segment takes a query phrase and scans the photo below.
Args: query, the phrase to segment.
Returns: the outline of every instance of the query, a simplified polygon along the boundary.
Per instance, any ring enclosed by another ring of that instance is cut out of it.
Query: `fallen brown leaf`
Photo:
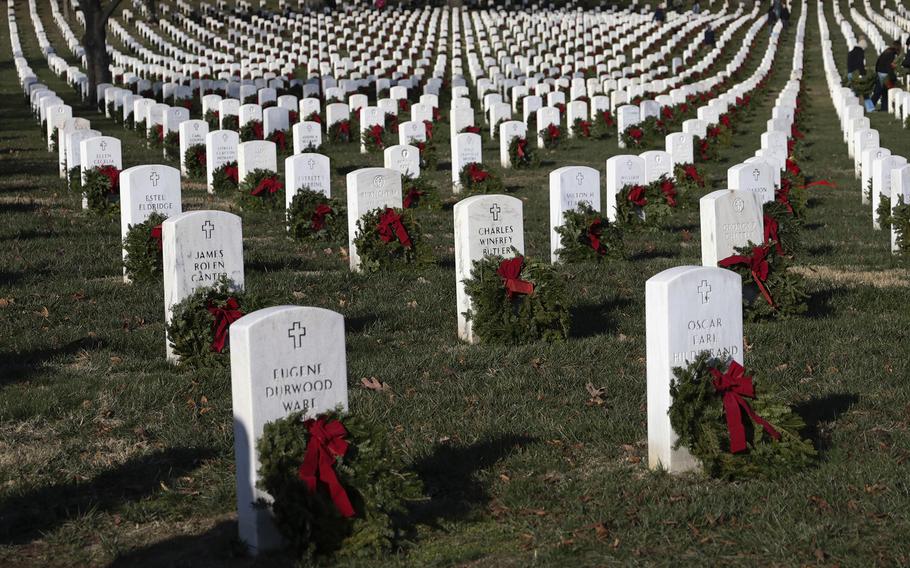
[[[361,385],[365,388],[369,390],[378,391],[384,391],[388,389],[388,385],[374,377],[365,377],[361,379]]]

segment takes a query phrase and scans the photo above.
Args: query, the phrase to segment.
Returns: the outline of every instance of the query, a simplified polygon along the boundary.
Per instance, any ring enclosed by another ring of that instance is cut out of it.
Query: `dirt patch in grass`
[[[826,266],[811,265],[790,268],[795,272],[810,280],[822,280],[847,285],[866,285],[881,288],[910,287],[910,270],[902,269],[894,269],[873,271],[863,270],[857,267],[849,267],[842,269]]]

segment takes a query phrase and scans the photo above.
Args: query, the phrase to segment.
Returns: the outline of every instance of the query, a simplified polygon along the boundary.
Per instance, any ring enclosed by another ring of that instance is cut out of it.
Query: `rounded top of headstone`
[[[247,329],[264,324],[276,316],[284,318],[305,317],[311,320],[315,318],[320,318],[328,321],[335,320],[340,321],[343,326],[344,317],[339,313],[324,308],[292,305],[280,305],[257,310],[242,317],[231,324],[231,329]]]

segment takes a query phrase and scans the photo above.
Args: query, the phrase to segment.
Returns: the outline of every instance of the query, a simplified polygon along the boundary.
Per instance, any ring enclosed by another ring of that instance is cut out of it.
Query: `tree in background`
[[[107,22],[122,0],[109,0],[105,2],[101,0],[80,0],[79,7],[83,13],[85,21],[85,31],[82,42],[86,57],[89,90],[88,97],[93,103],[96,99],[96,85],[111,81],[110,58],[106,48],[106,42]]]

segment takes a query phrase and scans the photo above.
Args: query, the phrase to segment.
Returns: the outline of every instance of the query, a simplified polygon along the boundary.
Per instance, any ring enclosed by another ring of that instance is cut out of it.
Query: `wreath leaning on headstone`
[[[786,257],[777,253],[776,248],[769,244],[757,245],[751,243],[747,246],[735,248],[735,254],[718,262],[718,266],[730,269],[740,274],[743,279],[743,289],[744,315],[753,321],[764,318],[776,318],[785,319],[806,312],[808,295],[804,291],[804,282],[800,275],[787,269],[789,264]]]
[[[167,218],[159,213],[152,213],[144,222],[129,226],[123,242],[123,248],[126,256],[123,261],[127,276],[134,282],[146,282],[157,280],[162,273],[163,268],[162,253],[162,222]]]
[[[756,397],[752,377],[746,375],[743,367],[735,361],[725,363],[711,357],[710,352],[701,352],[689,366],[673,368],[675,377],[670,388],[672,402],[669,411],[671,425],[678,438],[674,448],[684,447],[700,461],[704,472],[709,476],[729,480],[753,478],[775,478],[796,473],[814,464],[816,452],[811,442],[800,437],[799,431],[805,427],[803,420],[786,403],[769,396]]]
[[[441,204],[437,189],[436,187],[428,177],[424,176],[413,177],[408,175],[402,175],[402,191],[403,197],[402,208],[407,209],[424,208],[431,209],[438,208]]]
[[[238,166],[236,161],[232,161],[221,165],[214,170],[212,174],[212,183],[213,191],[216,195],[223,196],[231,195],[238,190],[238,179],[239,173]]]
[[[270,508],[276,526],[298,558],[311,561],[334,556],[375,559],[402,546],[406,527],[402,525],[408,503],[424,499],[422,483],[415,474],[407,470],[402,450],[390,442],[386,430],[375,422],[353,415],[333,411],[305,420],[300,412],[264,425],[263,435],[257,443],[260,465],[257,486],[273,497],[271,502],[260,501],[257,506]]]
[[[459,175],[459,179],[462,192],[469,195],[482,193],[487,194],[501,193],[503,190],[503,185],[500,178],[486,169],[483,164],[473,162],[465,165],[462,169]]]
[[[609,222],[606,218],[596,211],[586,202],[581,202],[576,209],[563,211],[563,224],[555,229],[560,238],[560,247],[558,251],[558,257],[561,262],[570,263],[592,261],[600,261],[608,258],[618,260],[625,258],[622,230],[615,224]]]
[[[785,205],[777,200],[773,202],[766,202],[763,206],[763,225],[764,243],[772,245],[777,255],[793,257],[801,250],[801,244],[800,234],[803,223],[801,219],[790,213]]]
[[[423,243],[421,229],[412,211],[387,207],[380,207],[366,213],[358,219],[354,241],[362,270],[369,273],[397,267],[422,265],[431,261],[431,253]]]
[[[438,158],[435,144],[428,140],[429,141],[413,141],[411,144],[417,147],[420,155],[420,166],[421,170],[434,171],[436,168]]]
[[[68,172],[68,188],[72,191],[81,195],[82,191],[81,174],[81,169],[78,165],[77,167],[70,168]]]
[[[304,187],[297,190],[287,210],[288,232],[290,237],[297,240],[342,241],[346,235],[346,208],[340,200],[328,198],[325,194]]]
[[[210,287],[199,288],[182,301],[173,306],[171,322],[167,327],[167,335],[174,353],[179,356],[181,364],[187,364],[193,366],[222,366],[229,365],[229,326],[242,316],[263,307],[263,303],[242,291],[232,282],[225,277],[221,277]]]
[[[221,129],[228,130],[239,131],[239,115],[226,115],[222,120]]]
[[[100,215],[112,215],[119,211],[119,182],[120,170],[110,164],[89,169],[85,172],[84,181],[82,185],[82,193],[86,198],[89,210]]]
[[[239,141],[244,142],[262,140],[264,139],[264,130],[262,121],[253,119],[247,122],[239,129]]]
[[[207,173],[207,157],[205,144],[196,144],[191,146],[185,151],[184,160],[189,180],[200,180],[205,178]]]
[[[531,145],[526,137],[517,137],[511,139],[509,144],[508,151],[511,167],[515,169],[532,168],[537,168],[540,164],[540,159],[538,154]]]
[[[243,209],[275,208],[284,204],[284,185],[275,171],[257,168],[247,174],[240,182],[238,188],[239,203]]]
[[[526,260],[521,254],[507,259],[496,256],[487,256],[473,263],[471,278],[464,281],[465,289],[471,300],[471,309],[464,315],[472,322],[473,332],[482,342],[520,344],[539,340],[548,341],[565,340],[568,336],[570,328],[569,303],[563,278],[550,265]]]
[[[164,137],[164,150],[166,159],[173,161],[179,160],[179,147],[180,145],[178,132],[168,132]]]
[[[560,144],[562,137],[562,129],[557,125],[553,124],[549,124],[544,128],[538,131],[538,136],[542,139],[544,148],[548,150],[556,149]]]
[[[210,131],[213,131],[221,129],[220,122],[220,112],[217,110],[208,109],[206,112],[203,119],[208,125]]]
[[[349,120],[341,120],[330,125],[327,132],[327,137],[330,143],[349,143],[352,139],[351,128],[351,124]]]
[[[898,197],[898,202],[891,211],[890,217],[891,227],[895,234],[898,251],[903,258],[910,258],[910,227],[910,203],[906,203],[902,195]]]
[[[361,139],[367,151],[372,152],[380,151],[387,147],[388,144],[386,138],[388,137],[386,129],[381,125],[376,124],[369,127],[361,133]]]
[[[600,140],[611,138],[615,135],[616,123],[615,119],[609,110],[601,110],[592,113],[592,120],[591,137]]]
[[[636,184],[624,186],[616,195],[616,223],[622,227],[633,229],[645,227],[650,228],[656,227],[670,214],[675,202],[671,202],[656,184]]]

